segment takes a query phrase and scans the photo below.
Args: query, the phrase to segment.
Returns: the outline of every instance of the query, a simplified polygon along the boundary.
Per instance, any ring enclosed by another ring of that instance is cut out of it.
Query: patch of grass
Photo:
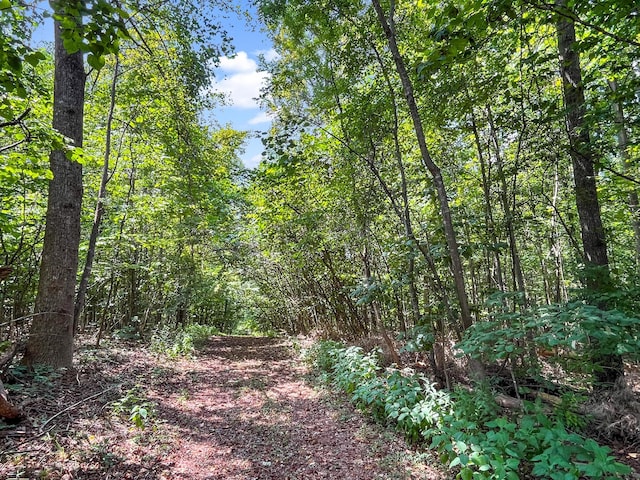
[[[187,389],[183,388],[180,390],[180,394],[178,396],[178,401],[181,403],[186,404],[187,402],[190,398],[190,393]]]

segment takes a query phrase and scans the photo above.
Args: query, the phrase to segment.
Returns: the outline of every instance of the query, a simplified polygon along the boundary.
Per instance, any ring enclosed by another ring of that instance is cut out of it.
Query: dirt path
[[[59,397],[55,402],[51,396],[36,412],[33,402],[29,405],[30,425],[0,431],[0,478],[58,478],[66,480],[88,478],[264,480],[271,479],[329,479],[352,480],[385,479],[437,479],[446,477],[427,466],[429,459],[414,452],[392,433],[370,423],[341,400],[333,398],[329,392],[315,389],[304,380],[305,368],[292,354],[286,340],[240,337],[214,337],[195,360],[161,360],[141,349],[112,349],[111,353],[100,351],[82,362],[77,371],[57,381]],[[141,419],[147,427],[143,430],[132,426],[129,417],[137,406],[143,406],[149,417]],[[38,438],[44,422],[80,397],[80,404],[50,421],[46,427],[56,427]],[[83,401],[95,392],[99,395],[94,399]]]
[[[172,455],[175,463],[167,478],[202,479],[335,479],[417,478],[419,474],[417,466],[412,478],[409,452],[395,439],[374,438],[379,434],[358,415],[344,408],[340,409],[303,380],[304,368],[293,360],[285,342],[271,339],[221,337],[213,339],[201,358],[181,379],[182,392],[159,404],[160,416],[178,420],[175,427],[180,435],[179,447]]]

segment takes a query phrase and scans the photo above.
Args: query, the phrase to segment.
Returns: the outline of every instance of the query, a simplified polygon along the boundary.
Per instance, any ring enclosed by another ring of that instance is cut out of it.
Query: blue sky
[[[236,55],[232,58],[222,57],[218,68],[214,68],[213,90],[227,94],[230,105],[216,109],[213,113],[214,117],[222,124],[229,124],[237,130],[249,131],[255,134],[268,129],[270,125],[270,121],[265,112],[260,110],[257,99],[260,93],[260,88],[268,77],[267,73],[258,71],[259,56],[263,55],[266,60],[272,59],[274,54],[271,44],[265,34],[260,31],[254,6],[250,6],[248,1],[242,1],[242,5],[252,13],[253,25],[247,25],[245,21],[231,16],[225,26],[233,39]],[[249,168],[254,168],[258,165],[263,148],[262,143],[259,138],[252,138],[247,142],[245,154],[242,156],[244,164]]]
[[[267,73],[258,71],[259,58],[262,54],[268,61],[273,55],[272,46],[265,34],[261,32],[257,20],[257,14],[250,0],[241,0],[238,4],[251,12],[252,20],[249,25],[246,20],[233,14],[224,15],[223,25],[233,39],[236,54],[232,58],[222,57],[219,66],[212,69],[212,90],[226,94],[227,104],[211,111],[211,116],[222,125],[229,125],[236,130],[249,131],[251,135],[245,146],[245,151],[241,157],[246,167],[254,168],[258,165],[263,148],[262,143],[258,137],[260,132],[267,131],[271,123],[265,113],[261,111],[257,100],[262,84],[268,77]],[[34,33],[34,43],[53,41],[53,22],[49,17]]]

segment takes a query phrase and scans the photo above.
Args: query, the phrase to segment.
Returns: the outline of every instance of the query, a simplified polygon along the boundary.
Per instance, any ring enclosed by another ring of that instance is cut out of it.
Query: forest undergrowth
[[[638,379],[632,372],[626,377],[629,384],[626,390],[602,395],[582,396],[569,390],[560,398],[548,394],[530,391],[517,399],[498,393],[500,389],[488,382],[471,384],[457,381],[452,388],[445,389],[426,375],[424,369],[400,368],[396,365],[389,366],[381,349],[366,349],[333,341],[325,341],[315,344],[305,355],[326,383],[348,395],[355,406],[385,425],[392,425],[411,442],[435,453],[455,478],[468,479],[482,478],[501,479],[540,478],[562,479],[603,478],[637,478],[638,455],[637,393]],[[452,364],[450,373],[455,377],[455,368]]]

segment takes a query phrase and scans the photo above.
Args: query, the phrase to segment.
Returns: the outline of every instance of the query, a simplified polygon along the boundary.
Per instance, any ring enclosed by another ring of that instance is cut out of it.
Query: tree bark
[[[560,72],[562,79],[565,104],[566,123],[570,146],[570,154],[573,166],[576,203],[581,230],[585,267],[587,268],[586,283],[587,287],[596,291],[609,286],[610,279],[606,240],[602,223],[595,176],[594,161],[594,153],[591,146],[589,129],[585,119],[586,106],[579,55],[576,49],[576,36],[573,21],[560,15],[557,23],[558,45],[560,61]],[[566,0],[559,0],[558,5],[565,8]],[[592,271],[588,269],[597,269],[597,275]]]
[[[614,102],[615,123],[617,128],[618,143],[622,164],[622,169],[624,174],[628,174],[631,163],[630,155],[628,150],[629,142],[625,116],[622,101],[617,98]],[[631,225],[634,233],[635,247],[635,251],[636,271],[640,270],[640,203],[637,190],[635,189],[628,194],[628,204],[631,217]],[[611,79],[608,83],[611,90],[614,94],[617,92],[617,82]]]
[[[581,230],[585,269],[585,283],[588,289],[595,292],[606,292],[612,288],[606,240],[602,223],[596,183],[594,163],[595,156],[590,139],[589,127],[585,119],[586,106],[579,54],[576,48],[576,34],[573,20],[566,16],[558,15],[557,22],[558,47],[565,105],[565,113],[574,177],[576,203]],[[624,368],[621,356],[600,351],[597,342],[593,342],[594,362],[597,367],[595,374],[596,388],[612,388],[624,375]],[[561,10],[566,10],[567,0],[558,0],[557,5]],[[600,301],[598,307],[606,309],[606,302]]]
[[[472,324],[472,318],[467,295],[462,264],[452,218],[446,189],[440,168],[433,160],[428,149],[422,123],[415,98],[413,86],[397,44],[392,12],[386,17],[379,0],[371,0],[385,35],[401,81],[407,105],[413,124],[420,151],[423,164],[432,176],[432,180],[440,203],[440,210],[451,263],[451,268],[460,310],[462,329],[468,329]]]
[[[50,153],[50,167],[54,176],[49,185],[44,242],[34,317],[25,353],[24,361],[27,365],[44,364],[55,368],[71,366],[73,353],[73,314],[80,234],[80,219],[82,196],[82,168],[80,164],[68,158],[65,150],[59,149]],[[85,77],[82,51],[68,54],[63,44],[60,23],[55,21],[55,56],[53,128],[72,141],[72,147],[82,147],[83,129],[83,116]],[[80,28],[82,19],[78,16],[75,20]]]

